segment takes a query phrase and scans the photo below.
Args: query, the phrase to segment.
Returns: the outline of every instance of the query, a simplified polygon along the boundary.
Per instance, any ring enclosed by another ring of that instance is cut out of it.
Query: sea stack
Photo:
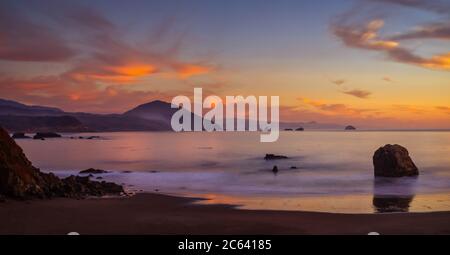
[[[54,138],[59,138],[63,137],[59,134],[52,132],[40,132],[36,133],[33,137],[33,139],[37,139]]]
[[[264,158],[266,160],[275,160],[284,159],[288,159],[288,157],[286,156],[280,155],[270,154],[266,154]]]
[[[356,128],[354,127],[355,126],[349,125],[345,127],[345,130],[356,130]]]
[[[276,174],[278,173],[278,167],[275,165],[272,170],[273,173]]]
[[[374,171],[374,175],[380,177],[396,177],[413,176],[417,176],[419,173],[418,169],[412,160],[407,149],[402,146],[396,144],[394,145],[388,144],[382,147],[381,147],[374,153],[373,157]]]

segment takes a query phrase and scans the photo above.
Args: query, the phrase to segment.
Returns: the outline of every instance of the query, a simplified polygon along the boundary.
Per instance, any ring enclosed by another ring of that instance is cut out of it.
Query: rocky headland
[[[23,151],[3,128],[0,127],[0,196],[7,198],[24,200],[22,199],[46,198],[59,197],[82,198],[88,196],[119,195],[124,193],[123,187],[113,183],[101,181],[103,182],[90,181],[89,177],[72,176],[62,179],[51,173],[43,173],[28,160]]]

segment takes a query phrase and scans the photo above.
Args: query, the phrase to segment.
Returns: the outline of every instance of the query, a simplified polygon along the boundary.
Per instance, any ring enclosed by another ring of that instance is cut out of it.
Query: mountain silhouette
[[[139,105],[132,109],[121,114],[100,114],[80,112],[66,112],[60,109],[46,106],[28,105],[10,100],[0,99],[0,125],[4,127],[11,132],[45,132],[49,131],[68,132],[104,132],[127,131],[171,131],[171,120],[172,116],[178,109],[172,108],[170,103],[158,100]],[[342,129],[342,125],[323,123],[319,123],[314,122],[280,122],[280,129],[304,127],[305,130],[312,129]],[[203,120],[201,117],[190,112],[192,127],[195,119]],[[238,120],[235,117],[235,126]],[[246,127],[248,123],[246,119]]]

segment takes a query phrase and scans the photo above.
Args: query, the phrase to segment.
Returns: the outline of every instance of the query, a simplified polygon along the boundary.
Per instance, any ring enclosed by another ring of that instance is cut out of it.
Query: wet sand
[[[75,231],[81,234],[364,234],[375,231],[381,234],[450,234],[450,212],[408,213],[380,214],[347,214],[283,211],[247,210],[239,210],[227,205],[196,205],[191,203],[196,199],[175,197],[156,194],[138,194],[129,198],[109,198],[76,200],[70,199],[37,200],[24,202],[14,201],[8,201],[0,204],[0,234],[64,234]]]

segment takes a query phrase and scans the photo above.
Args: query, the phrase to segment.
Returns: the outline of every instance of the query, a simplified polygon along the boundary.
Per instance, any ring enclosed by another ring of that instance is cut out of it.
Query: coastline
[[[370,214],[347,214],[312,212],[253,210],[241,210],[229,205],[201,205],[193,203],[199,199],[148,193],[139,193],[131,197],[89,198],[81,200],[60,198],[51,200],[9,201],[0,204],[0,234],[51,234],[62,235],[72,232],[77,232],[83,235],[88,234],[234,234],[350,234],[365,235],[370,232],[377,232],[381,234],[450,234],[450,212],[404,213]]]

